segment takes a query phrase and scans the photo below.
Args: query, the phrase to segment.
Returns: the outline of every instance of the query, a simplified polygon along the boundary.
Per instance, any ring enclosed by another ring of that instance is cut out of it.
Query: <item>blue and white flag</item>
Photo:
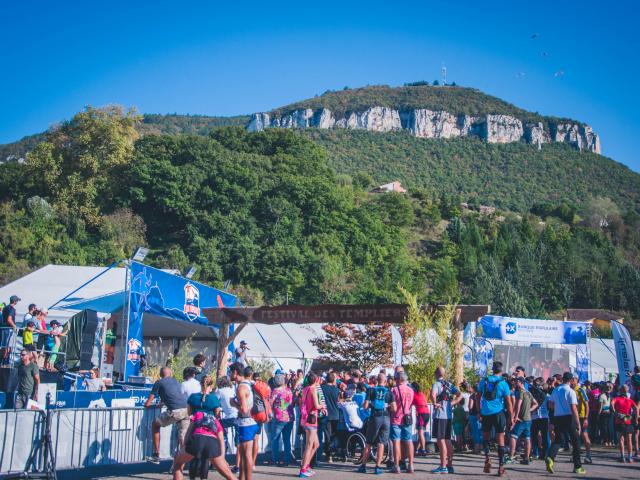
[[[627,328],[621,323],[617,321],[611,321],[611,327],[615,346],[618,369],[620,377],[620,384],[628,384],[634,368],[636,364],[635,354],[631,337]]]

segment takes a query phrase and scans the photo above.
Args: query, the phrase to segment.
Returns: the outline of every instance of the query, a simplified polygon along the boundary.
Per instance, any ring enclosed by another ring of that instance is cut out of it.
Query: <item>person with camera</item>
[[[435,376],[436,380],[431,389],[431,401],[433,404],[433,417],[432,438],[436,438],[438,448],[440,457],[440,465],[430,473],[443,474],[454,473],[453,462],[452,426],[453,414],[453,407],[464,399],[455,385],[446,380],[446,373],[444,367],[438,367],[435,371]]]
[[[402,370],[397,370],[394,376],[395,385],[391,390],[393,400],[390,405],[391,419],[390,440],[392,441],[394,453],[393,457],[394,465],[392,468],[392,473],[400,473],[400,462],[402,459],[407,473],[414,473],[414,448],[412,438],[412,430],[413,420],[411,414],[411,410],[414,397],[414,391],[409,384],[407,374]]]

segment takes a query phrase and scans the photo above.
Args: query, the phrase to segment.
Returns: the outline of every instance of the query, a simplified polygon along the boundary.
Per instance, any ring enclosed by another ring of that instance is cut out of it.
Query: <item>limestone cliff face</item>
[[[542,122],[525,124],[520,119],[507,115],[488,115],[481,117],[465,115],[455,115],[445,111],[435,111],[427,109],[414,109],[401,111],[387,107],[375,106],[360,112],[350,112],[337,119],[329,109],[300,109],[281,115],[272,115],[268,113],[255,113],[247,127],[248,131],[258,131],[268,128],[307,128],[311,127],[324,129],[337,128],[357,129],[380,132],[407,130],[417,137],[430,138],[478,137],[490,143],[509,143],[521,141],[536,145],[540,148],[543,144],[554,142],[566,143],[595,153],[600,153],[600,140],[591,127],[567,122],[556,125],[548,132]]]

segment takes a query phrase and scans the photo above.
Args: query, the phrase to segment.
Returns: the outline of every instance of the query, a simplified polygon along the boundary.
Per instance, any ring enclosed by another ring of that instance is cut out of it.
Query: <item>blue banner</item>
[[[483,337],[477,337],[474,339],[475,361],[476,375],[483,376],[487,375],[489,365],[493,363],[493,345]]]
[[[587,344],[589,323],[584,322],[531,319],[505,317],[489,315],[485,315],[479,320],[477,335],[486,338],[529,343],[558,344]]]
[[[575,372],[581,383],[589,379],[590,352],[587,344],[583,345],[577,345],[576,350],[576,370]]]
[[[187,322],[207,325],[208,321],[202,314],[203,308],[230,307],[235,306],[237,301],[235,296],[225,292],[170,273],[135,262],[131,263],[130,270],[129,324],[127,335],[126,362],[124,377],[125,382],[131,375],[138,375],[140,368],[140,357],[143,352],[143,317],[145,313]]]

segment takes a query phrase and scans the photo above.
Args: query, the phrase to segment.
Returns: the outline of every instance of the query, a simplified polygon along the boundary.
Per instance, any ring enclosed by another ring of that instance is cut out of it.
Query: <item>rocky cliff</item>
[[[591,127],[577,123],[563,122],[546,126],[541,122],[527,123],[511,115],[497,114],[489,114],[481,116],[457,115],[444,111],[437,111],[426,109],[399,110],[387,107],[375,106],[359,112],[348,112],[338,118],[327,108],[312,109],[308,108],[298,109],[282,114],[259,113],[253,114],[247,127],[248,131],[258,131],[268,128],[307,128],[311,127],[325,129],[336,128],[359,129],[380,132],[407,130],[417,137],[432,138],[477,137],[491,143],[508,143],[521,141],[540,146],[546,143],[557,142],[570,144],[581,150],[586,150],[596,153],[601,153],[599,136],[593,132]]]

